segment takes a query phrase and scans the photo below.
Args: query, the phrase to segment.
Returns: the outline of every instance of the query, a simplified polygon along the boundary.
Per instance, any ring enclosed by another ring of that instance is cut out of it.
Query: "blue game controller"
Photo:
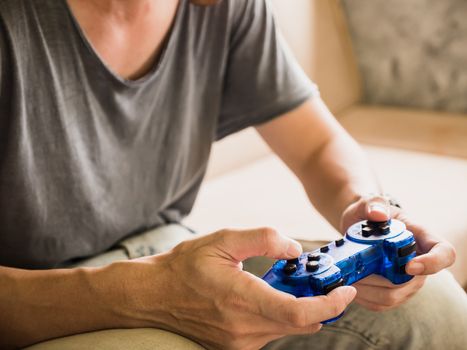
[[[276,289],[289,293],[297,297],[307,297],[327,294],[338,286],[351,285],[371,274],[380,274],[395,284],[400,284],[408,281],[414,277],[405,273],[405,265],[416,256],[416,243],[412,233],[406,229],[406,225],[397,219],[383,222],[361,221],[351,226],[347,231],[345,237],[311,252],[303,253],[299,258],[288,260],[277,260],[270,270],[264,275],[263,279]],[[323,321],[322,323],[329,323],[339,319],[342,315],[330,320]]]

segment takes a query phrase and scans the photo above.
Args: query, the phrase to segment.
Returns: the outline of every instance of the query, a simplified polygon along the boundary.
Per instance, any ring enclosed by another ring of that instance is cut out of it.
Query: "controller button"
[[[327,294],[338,287],[339,287],[344,285],[344,282],[342,278],[324,287],[324,293]]]
[[[398,249],[398,255],[399,257],[403,257],[407,256],[412,253],[415,252],[416,248],[416,242],[414,241],[407,245]]]
[[[325,245],[327,246],[324,246],[320,248],[320,252],[325,253],[327,253],[329,250],[329,246]]]
[[[406,271],[406,264],[404,264],[402,265],[397,268],[396,267],[396,272],[402,274],[407,274]]]
[[[294,264],[298,265],[299,263],[299,258],[295,258],[287,260],[287,264]]]
[[[362,236],[368,238],[366,237],[370,237],[373,233],[373,229],[371,227],[367,226],[366,226],[362,228],[361,232]]]
[[[287,275],[291,275],[297,271],[297,265],[292,263],[289,263],[284,267],[283,272]]]
[[[310,261],[306,263],[306,270],[309,272],[314,272],[318,270],[319,268],[319,262],[317,261]]]
[[[383,235],[386,235],[390,233],[390,227],[389,225],[385,225],[379,228],[379,233]]]
[[[340,247],[344,245],[344,239],[342,238],[340,239],[335,241],[335,243],[336,247]]]
[[[369,221],[368,219],[367,224],[369,226],[375,228],[381,227],[387,225],[389,225],[389,221]]]
[[[319,253],[310,253],[309,255],[308,253],[307,260],[310,261],[319,261],[321,257]]]

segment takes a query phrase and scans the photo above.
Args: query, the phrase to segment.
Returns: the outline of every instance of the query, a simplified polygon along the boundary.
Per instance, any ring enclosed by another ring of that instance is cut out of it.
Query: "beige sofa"
[[[458,253],[457,262],[451,270],[462,285],[467,286],[467,115],[455,115],[437,112],[365,105],[361,102],[362,88],[344,16],[338,0],[296,0],[292,1],[274,0],[278,20],[285,36],[307,74],[319,85],[322,96],[336,116],[352,135],[363,144],[386,191],[396,197],[411,214],[435,233],[446,238],[456,246]],[[276,158],[259,138],[254,130],[250,129],[228,138],[215,145],[208,175],[193,212],[186,222],[200,232],[207,233],[225,227],[251,227],[263,225],[272,226],[293,237],[303,239],[331,240],[338,235],[309,204],[300,184],[290,171]]]

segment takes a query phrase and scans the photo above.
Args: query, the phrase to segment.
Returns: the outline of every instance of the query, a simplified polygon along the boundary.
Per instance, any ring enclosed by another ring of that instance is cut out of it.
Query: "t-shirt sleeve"
[[[277,28],[270,3],[266,0],[247,0],[241,1],[235,0],[233,6],[237,6],[237,20],[234,21],[230,39],[230,48],[228,61],[226,69],[221,108],[217,130],[217,140],[250,126],[264,123],[297,107],[315,95],[319,94],[317,87],[310,81],[293,56]]]

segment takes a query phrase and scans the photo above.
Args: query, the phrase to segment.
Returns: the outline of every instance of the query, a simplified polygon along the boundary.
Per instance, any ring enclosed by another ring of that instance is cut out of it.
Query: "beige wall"
[[[339,112],[359,101],[361,96],[360,79],[352,51],[345,20],[338,0],[272,0],[277,20],[288,43],[307,74],[319,85],[322,96],[333,112]]]

